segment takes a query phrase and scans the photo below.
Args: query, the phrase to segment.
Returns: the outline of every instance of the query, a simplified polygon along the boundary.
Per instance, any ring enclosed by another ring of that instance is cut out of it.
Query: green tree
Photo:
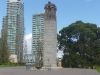
[[[100,62],[99,61],[95,61],[99,59],[100,59],[100,30],[99,26],[98,28],[96,24],[88,23],[84,23],[81,21],[75,21],[77,22],[73,23],[67,27],[65,27],[61,30],[59,32],[58,38],[57,38],[60,43],[60,47],[58,47],[64,51],[64,56],[62,62],[62,66],[65,67],[90,67],[88,66],[92,67],[94,65],[100,65],[100,64],[96,64]]]
[[[36,47],[35,56],[35,67],[42,67],[43,65],[43,43],[40,39],[39,41],[39,38],[37,38],[37,42],[35,43],[37,43]]]
[[[3,33],[2,38],[0,38],[0,63],[3,64],[8,63],[9,62],[9,58],[10,54],[9,48],[7,44],[7,38],[6,40],[7,37],[5,33],[4,35]]]

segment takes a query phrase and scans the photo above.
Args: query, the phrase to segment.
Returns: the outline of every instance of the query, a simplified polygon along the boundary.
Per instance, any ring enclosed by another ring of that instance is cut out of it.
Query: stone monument
[[[57,26],[56,17],[56,13],[57,9],[55,4],[54,4],[49,1],[47,5],[46,3],[44,8],[45,10],[44,25],[44,51],[43,55],[44,53],[43,57],[44,55],[43,60],[43,64],[44,66],[57,67],[57,61],[56,57],[57,49]]]

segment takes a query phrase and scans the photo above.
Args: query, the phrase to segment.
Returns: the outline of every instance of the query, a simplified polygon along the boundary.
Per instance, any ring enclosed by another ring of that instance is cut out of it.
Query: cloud
[[[26,41],[27,39],[31,39],[32,38],[32,34],[29,34],[25,36]]]
[[[62,58],[63,56],[63,51],[58,51],[57,56],[58,58]]]
[[[32,48],[32,34],[29,34],[25,36],[25,38],[27,46],[27,53],[30,54],[31,54]]]

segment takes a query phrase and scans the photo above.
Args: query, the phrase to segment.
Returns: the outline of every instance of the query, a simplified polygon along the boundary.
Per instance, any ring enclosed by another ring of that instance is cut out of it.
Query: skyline
[[[57,33],[64,27],[68,26],[70,24],[76,21],[81,20],[86,23],[87,22],[97,24],[95,25],[100,26],[100,20],[99,22],[100,16],[100,9],[99,11],[100,7],[100,0],[65,0],[61,1],[51,0],[44,0],[40,2],[38,1],[40,0],[32,0],[28,1],[22,0],[20,1],[23,2],[25,7],[24,8],[25,12],[24,10],[25,15],[24,19],[25,18],[26,37],[27,37],[29,41],[31,39],[32,27],[32,15],[37,13],[40,12],[44,12],[44,7],[47,2],[48,4],[48,1],[50,1],[56,5],[57,7]],[[6,6],[7,0],[2,0],[0,3],[1,3],[0,6],[0,10],[3,10],[0,13],[0,31],[2,27],[2,19],[4,15],[5,17],[6,13]],[[30,44],[29,42],[28,44]]]
[[[41,2],[40,2],[37,0],[32,0],[28,1],[22,0],[20,1],[24,3],[25,22],[26,34],[27,35],[31,33],[32,33],[32,15],[37,13],[40,12],[44,12],[44,5],[49,1],[50,1],[56,5],[57,7],[57,32],[60,32],[58,31],[62,29],[62,28],[67,26],[72,23],[76,21],[81,20],[84,22],[87,22],[97,24],[99,26],[100,26],[100,22],[99,21],[100,17],[99,12],[100,14],[100,10],[97,9],[100,9],[100,5],[99,4],[100,0],[76,0],[77,1],[69,0],[71,1],[67,0],[59,1],[59,2],[55,0],[45,0]],[[2,12],[0,12],[0,31],[2,27],[2,19],[4,15],[5,17],[6,13],[6,6],[7,0],[3,0],[1,1],[0,10],[1,8]]]

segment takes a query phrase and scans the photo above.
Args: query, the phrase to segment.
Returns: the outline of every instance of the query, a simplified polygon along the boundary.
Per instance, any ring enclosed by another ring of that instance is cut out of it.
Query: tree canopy
[[[6,39],[2,38],[0,38],[0,64],[4,64],[9,62],[10,51],[9,50]]]
[[[59,36],[57,37],[58,41],[60,44],[59,48],[63,50],[64,52],[64,54],[62,62],[62,66],[65,67],[92,67],[94,65],[100,65],[99,61],[100,63],[100,27],[96,27],[98,26],[95,24],[89,23],[85,23],[81,21],[76,21],[76,22],[71,24],[67,27],[65,27],[58,32],[60,33],[56,36]]]

